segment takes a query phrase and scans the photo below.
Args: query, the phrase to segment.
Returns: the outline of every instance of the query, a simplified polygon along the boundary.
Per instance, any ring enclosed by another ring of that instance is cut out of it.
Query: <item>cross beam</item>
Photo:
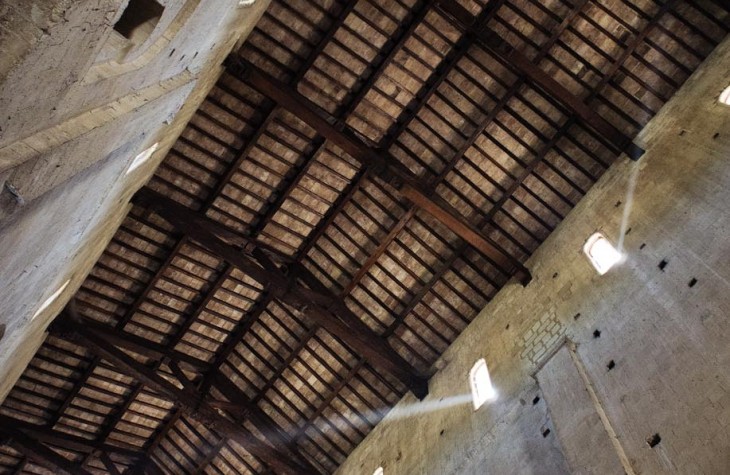
[[[36,442],[50,445],[65,450],[74,452],[91,453],[98,451],[108,454],[114,454],[125,457],[134,458],[141,458],[143,454],[131,446],[127,447],[120,446],[101,443],[48,428],[48,427],[31,423],[8,416],[0,415],[0,434],[4,434],[13,439],[13,434],[6,433],[10,429],[22,433]]]
[[[386,151],[372,148],[362,140],[348,127],[341,124],[333,125],[338,122],[297,91],[234,54],[228,57],[225,64],[229,72],[294,114],[317,132],[367,167],[377,177],[395,187],[405,197],[448,227],[449,229],[474,247],[508,275],[516,275],[523,285],[527,285],[531,279],[529,271],[518,261],[509,255],[497,244],[466,221],[457,210],[443,200],[435,199],[433,190],[421,184],[414,174]]]
[[[55,331],[61,333],[65,339],[72,341],[85,347],[94,354],[111,363],[120,371],[139,381],[180,407],[184,413],[225,437],[235,441],[253,456],[258,458],[279,473],[288,474],[317,474],[316,470],[307,463],[292,459],[280,450],[262,441],[242,427],[221,414],[198,392],[184,379],[182,389],[160,375],[153,369],[140,363],[116,347],[101,333],[84,325],[71,310],[68,317],[54,322]]]
[[[289,276],[252,240],[246,240],[247,254],[224,240],[232,233],[221,229],[221,225],[198,213],[148,188],[143,188],[133,198],[133,203],[152,209],[180,231],[267,288],[278,299],[341,339],[357,353],[364,357],[374,366],[389,373],[398,379],[420,399],[426,396],[428,389],[427,376],[415,369],[382,338],[365,325],[338,297],[299,283],[296,278]]]
[[[22,431],[12,426],[4,426],[0,427],[0,433],[7,439],[7,444],[11,445],[19,452],[29,459],[42,466],[56,473],[71,475],[77,474],[82,475],[91,475],[91,473],[82,467],[78,467],[70,460],[62,456],[56,452]]]
[[[186,368],[199,373],[210,369],[210,364],[186,353],[171,349],[163,345],[124,331],[120,329],[104,325],[87,318],[82,318],[84,325],[103,336],[108,341],[118,347],[123,348],[153,359],[161,360],[166,358],[178,361]]]
[[[459,27],[464,30],[508,67],[526,78],[532,83],[569,109],[574,115],[598,133],[607,139],[618,152],[625,152],[634,161],[642,156],[645,151],[633,143],[631,138],[626,135],[606,120],[582,100],[571,92],[532,61],[524,54],[513,47],[500,37],[498,33],[488,27],[478,24],[477,18],[454,0],[438,0],[437,7]]]

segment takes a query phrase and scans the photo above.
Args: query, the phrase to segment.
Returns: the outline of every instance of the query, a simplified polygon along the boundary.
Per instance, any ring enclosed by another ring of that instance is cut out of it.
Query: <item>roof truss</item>
[[[409,387],[407,376],[395,377],[340,336],[322,330],[334,311],[324,321],[305,317],[280,301],[292,283],[319,305],[336,303],[337,311],[354,312],[399,358],[397,366],[419,376],[468,320],[456,305],[438,298],[445,291],[469,303],[469,291],[479,295],[472,313],[490,298],[558,222],[620,151],[638,152],[625,137],[632,137],[729,28],[713,4],[624,1],[616,12],[595,1],[562,2],[555,11],[538,1],[492,1],[466,12],[454,2],[398,2],[387,12],[376,2],[362,1],[310,6],[323,20],[305,19],[308,26],[322,27],[290,64],[270,46],[278,33],[295,34],[279,21],[297,7],[277,0],[243,51],[254,66],[276,81],[276,89],[287,93],[334,128],[302,126],[283,103],[255,95],[249,79],[224,75],[150,185],[184,205],[188,221],[208,223],[205,238],[183,226],[171,226],[142,195],[121,233],[149,240],[150,233],[167,234],[146,276],[134,284],[134,299],[98,333],[112,346],[132,353],[158,376],[196,389],[212,408],[223,410],[240,426],[257,432],[252,416],[231,399],[262,409],[259,419],[282,427],[275,440],[261,443],[288,447],[292,463],[311,464],[318,471],[329,471],[384,413],[379,404],[390,405]],[[182,473],[220,473],[219,464],[265,474],[268,456],[248,457],[224,434],[204,432],[178,404],[166,409],[143,446],[147,458],[127,470],[159,472],[158,462]],[[273,231],[304,194],[316,199],[310,184],[335,151],[350,168],[314,226],[295,241]],[[307,141],[298,159],[283,173],[271,168],[265,173],[282,175],[258,197],[266,204],[246,211],[254,217],[240,223],[227,213],[242,176],[261,187],[260,176],[249,170],[263,149],[273,154],[285,143],[282,133]],[[379,205],[388,208],[377,234],[360,251],[357,267],[338,261],[331,267],[318,257],[327,249],[340,254],[348,250],[332,236],[346,230],[343,217],[353,212],[375,215],[365,204],[376,192],[383,196]],[[246,296],[245,318],[229,319],[228,329],[209,357],[197,359],[182,348],[233,284]],[[110,369],[106,358],[94,353],[80,357],[78,376],[44,421],[49,429],[69,423],[90,389]],[[357,38],[364,31],[385,32],[381,17],[395,25],[340,98],[330,99],[328,85],[337,81],[321,63],[356,54]],[[141,402],[150,399],[149,385],[133,380],[94,435],[96,444],[109,444]],[[416,204],[429,206],[430,202],[508,255],[511,263],[495,267],[473,252],[475,244],[425,215]],[[273,343],[259,339],[260,329],[287,326],[291,329],[276,336],[285,352],[241,375],[231,364],[241,358],[241,349],[263,356]],[[372,181],[385,168],[382,163],[402,163],[427,201],[406,201],[390,184]],[[184,306],[170,288],[171,276],[193,274],[181,260],[193,255],[209,263],[199,269],[209,275]],[[438,145],[436,125],[447,111],[467,108],[477,111],[449,146]],[[402,272],[415,282],[401,298],[397,286],[373,286],[374,274],[384,281],[398,280],[388,263],[405,256],[427,269],[422,274]],[[504,149],[484,155],[496,174],[485,174],[481,187],[497,192],[473,194],[468,167],[476,167],[475,154],[486,148],[485,137]],[[109,298],[99,290],[100,274],[91,276],[79,298],[80,310],[96,319]],[[446,242],[436,263],[423,262],[396,249],[406,240],[416,248],[442,236]],[[574,54],[570,41],[583,41],[604,63],[575,56],[587,76],[568,70],[555,54]],[[483,99],[448,95],[458,81],[478,70],[484,75]],[[161,338],[138,322],[174,311],[180,323]],[[380,130],[366,123],[376,99],[397,111]],[[182,172],[182,165],[202,168],[213,159],[222,162],[210,184]],[[413,51],[421,37],[448,44],[437,59]],[[225,114],[244,120],[239,104],[256,105],[256,112],[241,131],[220,118]],[[383,92],[397,73],[417,86],[386,99]],[[362,304],[364,295],[376,306],[392,307],[390,319],[380,323]],[[108,467],[108,461],[96,451],[82,456],[74,466]],[[183,433],[200,440],[196,457],[187,461],[180,441]],[[618,45],[616,52],[606,50],[583,34],[586,27]],[[307,402],[282,414],[271,402],[286,397]],[[573,92],[557,89],[542,70],[563,76]],[[600,14],[627,33],[620,38],[594,20]],[[505,116],[535,141],[530,143],[505,127]],[[409,78],[405,58],[426,71],[422,78]],[[270,280],[253,282],[234,262],[251,266],[247,269]],[[415,145],[441,158],[419,163]],[[520,165],[510,169],[493,156],[498,151]],[[312,375],[293,385],[288,379],[297,371]],[[510,21],[526,22],[532,35],[513,28]],[[481,283],[474,289],[459,286],[469,276]],[[115,267],[103,260],[97,272],[113,273]],[[47,345],[59,354],[69,351],[54,340]],[[457,319],[448,323],[438,313],[453,312]],[[111,246],[129,246],[120,235]],[[226,260],[209,246],[225,248]],[[344,154],[335,144],[356,147]],[[131,265],[128,255],[110,251]],[[489,85],[494,79],[505,82],[495,89]]]

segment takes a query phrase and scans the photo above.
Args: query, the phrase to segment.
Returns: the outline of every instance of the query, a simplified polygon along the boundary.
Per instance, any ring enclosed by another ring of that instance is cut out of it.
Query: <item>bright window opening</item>
[[[600,233],[594,233],[585,244],[583,249],[594,267],[600,275],[604,274],[620,261],[622,257],[621,253],[609,242],[607,238]]]
[[[154,153],[160,143],[156,143],[136,156],[130,165],[126,173],[129,174],[148,160]]]
[[[373,473],[373,475],[384,475],[384,471],[383,467],[378,467]]]
[[[722,104],[730,106],[730,86],[729,86],[720,94],[719,98],[719,102]]]
[[[68,280],[58,288],[52,295],[48,297],[36,311],[31,319],[32,321],[41,314],[45,310],[58,298],[68,285],[71,282]]]
[[[492,385],[486,362],[483,358],[475,363],[470,372],[470,382],[474,409],[477,410],[487,401],[494,400],[497,396],[496,390]]]

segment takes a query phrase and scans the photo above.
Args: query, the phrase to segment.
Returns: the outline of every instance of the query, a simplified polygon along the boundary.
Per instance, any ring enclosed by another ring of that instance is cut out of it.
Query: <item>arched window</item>
[[[472,368],[469,375],[474,409],[477,410],[487,401],[495,399],[497,395],[491,381],[486,362],[483,358],[477,361]]]
[[[595,233],[588,239],[583,248],[584,252],[600,275],[604,274],[620,261],[622,257],[621,253],[609,242],[607,238],[600,233]]]
[[[384,475],[384,470],[382,466],[380,467],[379,467],[374,471],[373,475]]]

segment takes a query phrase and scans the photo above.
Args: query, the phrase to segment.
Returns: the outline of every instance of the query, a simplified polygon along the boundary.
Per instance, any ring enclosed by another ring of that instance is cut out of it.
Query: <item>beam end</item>
[[[624,151],[629,158],[633,161],[638,161],[642,157],[645,152],[645,150],[637,145],[633,142],[631,142]]]
[[[532,276],[529,270],[524,267],[520,267],[514,275],[522,286],[525,287],[532,281]]]

